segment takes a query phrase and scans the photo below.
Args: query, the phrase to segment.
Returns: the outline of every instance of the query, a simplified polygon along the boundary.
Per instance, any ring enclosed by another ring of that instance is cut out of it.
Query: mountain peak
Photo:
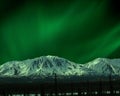
[[[109,61],[111,59],[105,58],[97,58],[93,60],[89,62],[88,61],[88,65],[90,63],[92,63],[92,65],[100,63],[104,63]]]
[[[13,75],[22,76],[37,75],[41,76],[42,74],[42,76],[45,75],[43,76],[53,75],[53,73],[55,73],[59,75],[75,75],[75,74],[79,75],[83,72],[82,69],[80,73],[79,67],[80,69],[80,66],[76,64],[75,63],[63,58],[57,57],[59,56],[53,56],[49,55],[47,56],[43,56],[32,59],[28,59],[23,61],[16,61],[8,62],[0,66],[0,75],[12,76]]]
[[[97,61],[106,61],[110,59],[107,58],[97,58],[93,60]]]
[[[2,65],[0,65],[0,76],[31,76],[52,76],[55,72],[58,75],[70,76],[72,75],[76,76],[89,75],[101,75],[108,74],[119,75],[120,73],[120,59],[113,59],[101,58],[97,58],[92,61],[85,64],[77,64],[68,60],[57,56],[47,55],[48,56],[43,56],[32,59],[29,59],[21,61],[12,61],[5,63]]]

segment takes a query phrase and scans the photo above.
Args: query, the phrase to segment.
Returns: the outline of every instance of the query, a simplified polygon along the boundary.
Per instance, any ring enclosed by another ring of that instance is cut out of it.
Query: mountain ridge
[[[98,75],[119,75],[120,73],[120,59],[116,59],[100,58],[94,59],[94,60],[89,62],[85,64],[79,64],[57,56],[47,55],[48,56],[43,56],[32,59],[29,59],[21,61],[13,61],[7,62],[0,66],[0,76],[32,76],[30,75],[37,76],[42,76],[46,77],[48,76],[52,76],[56,73],[57,75],[70,76],[82,76],[87,75],[91,76]]]

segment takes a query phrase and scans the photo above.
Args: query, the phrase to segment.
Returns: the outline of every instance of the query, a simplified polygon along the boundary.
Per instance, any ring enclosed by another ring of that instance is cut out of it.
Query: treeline
[[[73,80],[63,81],[68,79],[63,79],[62,82],[60,82],[59,77],[55,74],[54,78],[50,80],[53,80],[50,83],[48,78],[48,83],[46,78],[45,82],[38,82],[39,80],[36,82],[28,82],[16,83],[12,82],[12,83],[9,82],[5,83],[1,83],[0,81],[0,96],[11,96],[15,94],[22,94],[24,96],[29,96],[30,94],[34,94],[36,96],[68,96],[120,96],[120,80],[118,79],[113,78],[110,74],[108,77],[108,80],[104,80],[102,77],[98,80],[96,81],[92,81],[88,79],[83,80],[85,81],[80,81],[78,82],[74,81],[75,77]]]

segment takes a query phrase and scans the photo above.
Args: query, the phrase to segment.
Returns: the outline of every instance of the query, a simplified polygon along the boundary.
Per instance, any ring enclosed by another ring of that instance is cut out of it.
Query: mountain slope
[[[34,75],[47,76],[54,75],[55,72],[58,75],[77,75],[92,74],[96,74],[90,70],[82,65],[75,64],[74,62],[69,61],[66,59],[55,56],[42,56],[34,59],[30,59],[22,61],[14,61],[8,62],[0,66],[0,75],[3,76],[3,75],[6,76],[27,76]]]
[[[108,75],[110,74],[115,75],[119,75],[120,73],[120,59],[114,59],[98,58],[92,61],[85,64],[77,64],[66,59],[55,56],[51,56],[50,55],[46,56],[42,56],[34,59],[30,59],[22,61],[13,61],[5,63],[4,64],[0,66],[0,76],[33,76],[44,76],[42,77],[53,76],[55,74],[65,76],[80,76],[85,75],[83,76],[90,75],[88,76],[101,75]]]
[[[110,74],[108,75],[112,74],[110,75],[116,75],[120,74],[120,59],[110,59],[102,58],[98,58],[94,60],[90,62],[89,62],[86,64],[84,65],[88,68],[94,70],[100,74],[102,75],[102,74],[106,75]]]

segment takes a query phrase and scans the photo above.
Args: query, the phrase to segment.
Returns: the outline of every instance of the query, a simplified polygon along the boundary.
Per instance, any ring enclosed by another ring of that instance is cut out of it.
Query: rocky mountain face
[[[30,75],[35,76],[53,76],[55,74],[65,76],[83,76],[87,75],[91,76],[98,75],[108,75],[110,74],[115,75],[119,75],[120,73],[120,59],[114,59],[98,58],[92,61],[85,64],[77,64],[66,59],[55,56],[51,56],[49,55],[47,56],[42,56],[34,59],[30,59],[22,61],[12,61],[5,63],[0,66],[0,76],[32,76]]]

